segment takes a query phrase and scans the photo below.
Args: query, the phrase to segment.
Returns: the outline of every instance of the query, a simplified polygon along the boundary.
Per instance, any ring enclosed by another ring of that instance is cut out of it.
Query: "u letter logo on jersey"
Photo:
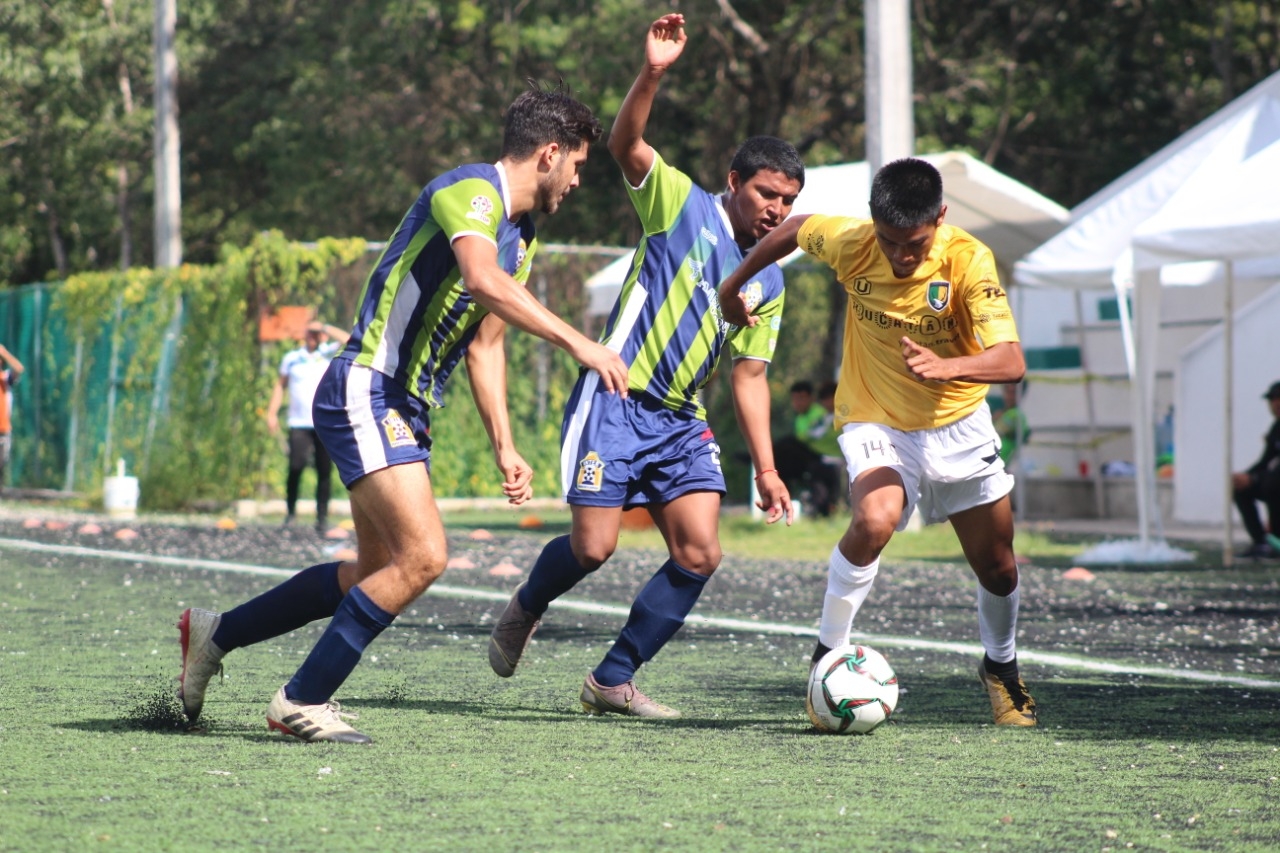
[[[396,410],[389,409],[381,422],[387,437],[389,446],[393,448],[415,445],[417,442],[408,424]]]
[[[591,451],[579,462],[578,474],[576,480],[576,485],[579,490],[587,492],[600,492],[603,481],[604,464],[595,451]]]
[[[934,311],[940,311],[946,308],[948,304],[951,287],[951,283],[947,281],[933,281],[928,284],[927,297],[928,303]]]

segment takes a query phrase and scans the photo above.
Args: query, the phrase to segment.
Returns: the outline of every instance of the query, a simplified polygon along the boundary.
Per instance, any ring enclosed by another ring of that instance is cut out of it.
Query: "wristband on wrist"
[[[754,479],[758,481],[760,478],[766,474],[773,473],[777,473],[777,468],[770,468],[761,471],[755,475]]]

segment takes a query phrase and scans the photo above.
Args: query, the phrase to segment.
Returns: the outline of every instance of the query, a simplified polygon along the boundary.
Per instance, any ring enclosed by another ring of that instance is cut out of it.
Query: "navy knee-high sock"
[[[317,620],[333,616],[344,597],[338,579],[339,562],[330,562],[306,568],[270,590],[222,614],[220,623],[212,638],[213,643],[225,652],[288,633]]]
[[[534,565],[526,582],[519,592],[520,605],[527,612],[539,617],[545,612],[551,602],[569,590],[592,571],[582,567],[572,552],[569,534],[551,540],[544,548]]]
[[[700,596],[708,577],[690,571],[669,560],[655,574],[636,597],[627,622],[615,643],[592,675],[601,686],[616,686],[631,680],[641,664],[651,659],[678,631]]]
[[[359,586],[352,588],[339,606],[331,622],[302,665],[285,687],[285,695],[296,703],[313,705],[327,703],[357,665],[366,647],[395,620],[395,614],[388,613],[374,603]]]

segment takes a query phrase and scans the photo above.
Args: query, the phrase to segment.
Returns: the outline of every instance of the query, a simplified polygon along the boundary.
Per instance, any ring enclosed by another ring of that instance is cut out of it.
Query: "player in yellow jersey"
[[[950,520],[978,582],[979,635],[986,654],[978,670],[998,725],[1035,726],[1036,706],[1019,675],[1015,647],[1019,595],[1010,494],[1014,478],[1005,470],[985,397],[990,384],[1017,382],[1024,376],[1025,362],[1013,318],[989,248],[964,231],[944,223],[942,178],[933,165],[910,157],[886,165],[873,177],[869,219],[818,215],[794,215],[768,234],[721,285],[720,297],[725,320],[741,325],[755,323],[738,292],[757,270],[788,255],[798,246],[830,266],[848,294],[842,367],[836,399],[836,425],[851,484],[852,519],[832,553],[815,662],[829,649],[847,643],[853,618],[871,590],[883,548],[918,508],[928,523]]]

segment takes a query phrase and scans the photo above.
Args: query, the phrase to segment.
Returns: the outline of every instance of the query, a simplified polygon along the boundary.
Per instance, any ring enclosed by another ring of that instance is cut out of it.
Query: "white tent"
[[[1015,265],[1014,279],[1017,283],[1057,287],[1114,287],[1119,297],[1132,392],[1132,421],[1139,504],[1140,539],[1144,549],[1149,543],[1155,487],[1153,435],[1154,381],[1161,285],[1204,283],[1221,273],[1220,265],[1168,264],[1169,258],[1135,250],[1136,240],[1153,236],[1139,230],[1150,221],[1166,242],[1179,239],[1159,226],[1161,216],[1173,217],[1178,210],[1195,210],[1203,218],[1217,208],[1217,192],[1226,176],[1280,139],[1280,76],[1277,72],[1071,211],[1071,225]],[[1260,177],[1254,191],[1273,203],[1280,179],[1274,171]],[[1133,298],[1133,318],[1125,311],[1130,293]],[[1266,262],[1252,272],[1266,274]]]
[[[1267,312],[1256,302],[1248,306],[1248,315],[1237,318],[1233,306],[1233,283],[1237,263],[1278,258],[1280,250],[1280,140],[1255,153],[1246,151],[1244,158],[1188,182],[1161,211],[1140,225],[1134,232],[1135,266],[1141,269],[1172,261],[1209,260],[1224,262],[1226,275],[1224,315],[1233,321],[1224,325],[1220,336],[1210,333],[1203,345],[1213,356],[1184,362],[1187,373],[1203,372],[1208,363],[1217,362],[1217,381],[1199,387],[1222,388],[1223,408],[1205,414],[1190,407],[1195,391],[1179,378],[1180,409],[1193,415],[1188,421],[1213,421],[1212,434],[1223,436],[1221,458],[1213,459],[1210,454],[1192,454],[1175,468],[1176,508],[1180,516],[1205,515],[1193,505],[1214,497],[1219,503],[1224,524],[1224,547],[1229,553],[1231,508],[1227,474],[1258,454],[1256,438],[1247,448],[1240,447],[1243,437],[1235,430],[1234,397],[1255,398],[1280,372],[1280,359],[1269,358],[1268,333],[1275,311]],[[1235,369],[1237,332],[1243,333],[1246,345],[1244,378]],[[1263,412],[1256,404],[1246,411],[1243,421],[1253,427]],[[1192,432],[1184,429],[1183,443],[1191,447]],[[1276,301],[1270,292],[1262,297],[1263,304]],[[1196,377],[1202,384],[1207,376]]]
[[[919,156],[937,166],[943,178],[947,212],[946,221],[974,234],[992,249],[999,263],[1008,266],[1059,231],[1068,216],[1063,207],[971,156],[957,151]],[[819,213],[867,217],[871,174],[866,161],[806,169],[806,183],[793,208],[792,214]],[[608,314],[631,267],[631,253],[615,260],[587,280],[590,315]],[[1050,318],[1060,313],[1050,309],[1042,314]],[[783,263],[798,257],[798,252]]]

